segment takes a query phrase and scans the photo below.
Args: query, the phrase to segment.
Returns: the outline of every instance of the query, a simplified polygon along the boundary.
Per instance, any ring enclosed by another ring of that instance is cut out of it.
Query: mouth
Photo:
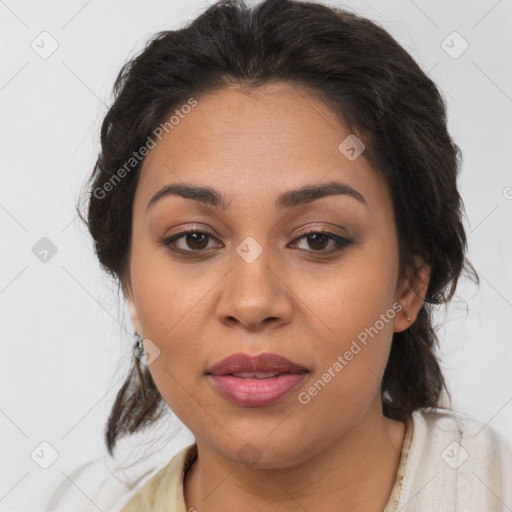
[[[235,377],[243,379],[266,379],[280,376],[282,373],[274,371],[270,371],[268,372],[240,372],[229,374]]]
[[[309,370],[279,355],[270,353],[265,353],[255,356],[244,354],[235,354],[220,361],[209,369],[206,374],[212,383],[215,390],[231,402],[244,407],[259,407],[272,404],[281,400],[291,393],[296,387],[300,385],[309,373]]]
[[[221,360],[211,367],[206,373],[219,376],[231,374],[239,376],[241,378],[272,378],[278,374],[289,373],[298,373],[308,371],[306,368],[282,356],[272,353],[263,353],[256,355],[252,355],[241,353],[237,353],[229,356]]]

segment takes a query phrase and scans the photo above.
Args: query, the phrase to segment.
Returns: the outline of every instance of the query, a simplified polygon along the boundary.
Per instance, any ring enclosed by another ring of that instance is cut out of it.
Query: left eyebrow
[[[315,186],[311,185],[288,191],[280,195],[276,201],[276,208],[279,209],[294,207],[305,204],[324,197],[332,195],[345,195],[353,198],[368,207],[367,203],[362,194],[352,187],[346,184],[337,182],[330,182]]]
[[[287,191],[281,194],[277,199],[275,204],[277,209],[290,208],[299,206],[330,195],[346,195],[353,198],[368,207],[367,203],[361,193],[349,185],[337,182],[331,182],[318,185],[308,185],[300,188]],[[204,204],[225,210],[229,208],[230,202],[222,193],[210,187],[199,186],[188,184],[170,184],[165,186],[154,195],[148,203],[146,211],[159,200],[164,197],[174,195],[189,199],[195,200]]]

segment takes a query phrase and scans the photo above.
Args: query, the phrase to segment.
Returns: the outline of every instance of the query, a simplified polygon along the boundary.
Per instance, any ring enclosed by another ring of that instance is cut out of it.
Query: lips
[[[206,374],[216,391],[233,403],[240,406],[247,407],[265,406],[277,402],[290,394],[292,390],[299,386],[309,373],[307,369],[281,356],[271,353],[265,353],[253,356],[243,354],[235,354],[220,361],[210,368]]]
[[[272,373],[276,374],[287,373],[298,373],[307,371],[307,369],[291,361],[286,358],[273,353],[264,353],[253,356],[241,353],[237,353],[223,359],[210,368],[206,373],[218,376],[233,374],[256,373]],[[240,378],[252,378],[247,375]],[[260,379],[266,377],[256,377]]]

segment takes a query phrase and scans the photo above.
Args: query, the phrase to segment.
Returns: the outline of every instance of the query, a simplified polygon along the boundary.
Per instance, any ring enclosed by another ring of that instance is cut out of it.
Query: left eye
[[[306,243],[313,249],[313,252],[322,252],[331,253],[340,250],[349,245],[350,245],[351,241],[345,238],[330,232],[318,231],[310,231],[300,236],[296,241],[305,239]],[[329,250],[323,250],[328,246],[329,242],[333,242],[334,247]]]

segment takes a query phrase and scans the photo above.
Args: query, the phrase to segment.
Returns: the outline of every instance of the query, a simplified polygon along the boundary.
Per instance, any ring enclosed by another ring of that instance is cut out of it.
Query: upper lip
[[[219,361],[208,370],[207,373],[219,376],[241,372],[266,372],[273,371],[281,373],[295,373],[307,371],[307,369],[284,357],[274,353],[263,353],[256,355],[252,355],[241,353],[235,353]]]

